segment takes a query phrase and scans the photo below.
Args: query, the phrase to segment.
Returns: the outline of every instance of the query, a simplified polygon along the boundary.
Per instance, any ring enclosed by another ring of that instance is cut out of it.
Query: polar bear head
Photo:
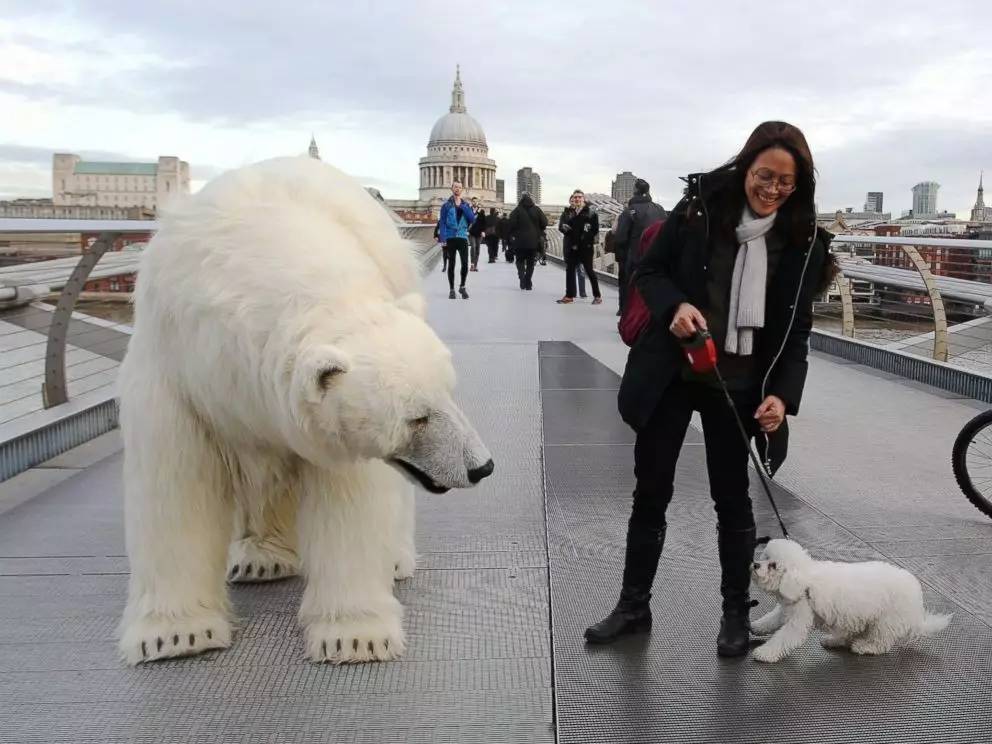
[[[492,473],[494,466],[490,453],[452,397],[455,379],[450,353],[423,318],[423,299],[418,295],[408,295],[393,302],[365,303],[348,312],[349,320],[330,343],[306,342],[294,357],[292,373],[294,428],[304,434],[301,449],[309,458],[373,458],[386,460],[432,493],[442,493],[452,488],[470,487]]]

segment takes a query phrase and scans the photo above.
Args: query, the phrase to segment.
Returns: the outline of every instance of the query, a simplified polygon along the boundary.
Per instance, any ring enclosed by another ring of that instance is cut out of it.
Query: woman
[[[651,629],[650,594],[666,532],[665,512],[672,497],[677,458],[693,411],[701,414],[711,495],[717,515],[723,616],[717,642],[717,652],[724,657],[746,655],[749,644],[749,572],[755,545],[755,525],[748,493],[748,454],[728,405],[714,378],[694,375],[685,362],[679,342],[707,329],[718,346],[720,370],[727,382],[736,407],[771,472],[783,462],[787,438],[785,414],[796,415],[804,387],[813,299],[833,277],[835,266],[827,251],[831,234],[816,229],[814,203],[815,175],[812,156],[802,131],[784,122],[765,122],[755,129],[739,155],[713,172],[688,176],[686,195],[666,221],[637,269],[636,285],[650,311],[651,322],[631,350],[619,392],[620,415],[637,432],[634,455],[636,483],[628,528],[623,584],[617,606],[608,617],[585,631],[588,642],[608,643],[625,634]]]
[[[566,295],[557,301],[560,305],[573,303],[576,295],[576,272],[581,264],[591,285],[594,298],[592,304],[597,305],[602,303],[598,280],[593,268],[593,256],[594,248],[599,232],[599,216],[585,203],[584,194],[581,190],[575,190],[569,199],[570,205],[563,212],[559,221],[559,231],[563,233],[563,251],[566,264]]]

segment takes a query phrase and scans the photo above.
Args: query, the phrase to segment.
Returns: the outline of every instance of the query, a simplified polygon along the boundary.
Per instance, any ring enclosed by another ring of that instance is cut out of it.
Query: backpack
[[[628,279],[628,283],[626,299],[618,325],[618,331],[624,343],[629,346],[634,345],[650,321],[650,313],[644,300],[633,282],[636,271]],[[639,263],[664,224],[664,219],[654,223],[646,228],[641,235],[637,248],[637,263]]]

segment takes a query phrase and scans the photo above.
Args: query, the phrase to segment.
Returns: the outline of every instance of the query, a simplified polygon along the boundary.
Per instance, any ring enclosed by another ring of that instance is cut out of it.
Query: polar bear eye
[[[768,567],[769,569],[774,570],[778,567],[777,566],[776,562],[772,561],[773,562],[769,562]]]
[[[421,417],[414,419],[409,420],[408,423],[411,428],[423,428],[427,426],[429,422],[429,416],[426,415]]]

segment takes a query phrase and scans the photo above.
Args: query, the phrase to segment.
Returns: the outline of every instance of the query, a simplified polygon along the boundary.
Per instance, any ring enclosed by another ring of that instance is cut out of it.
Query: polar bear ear
[[[337,378],[349,371],[351,367],[350,359],[344,351],[332,345],[323,344],[306,350],[298,356],[293,375],[295,385],[307,400],[318,403],[325,393],[333,387]]]
[[[395,299],[395,305],[400,309],[423,319],[426,314],[426,304],[423,297],[420,293],[412,292]]]

